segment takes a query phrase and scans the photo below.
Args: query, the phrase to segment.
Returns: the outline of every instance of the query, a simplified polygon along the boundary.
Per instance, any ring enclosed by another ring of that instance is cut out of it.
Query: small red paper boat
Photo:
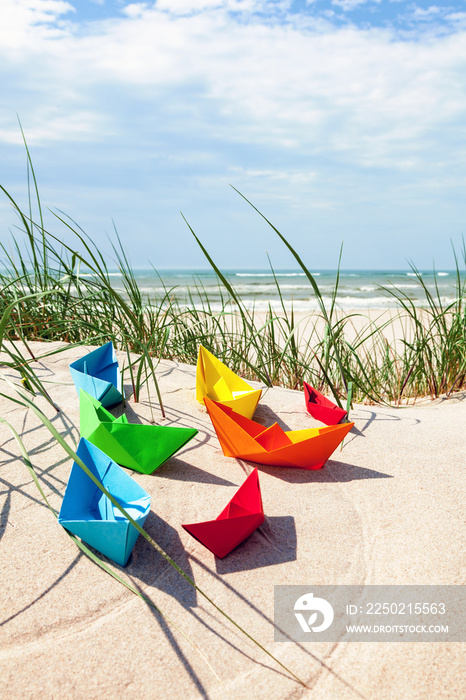
[[[241,543],[256,529],[264,522],[264,515],[257,467],[247,478],[225,508],[215,520],[191,524],[182,524],[183,528],[218,557],[223,558]]]
[[[328,426],[337,425],[347,416],[347,411],[339,407],[306,382],[303,382],[306,407],[308,412],[317,420],[322,422]]]

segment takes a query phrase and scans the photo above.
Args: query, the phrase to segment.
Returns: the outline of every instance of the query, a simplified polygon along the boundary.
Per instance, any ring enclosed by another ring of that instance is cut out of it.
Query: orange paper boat
[[[264,522],[264,517],[259,480],[257,469],[254,469],[241,486],[225,508],[215,520],[191,524],[183,524],[182,527],[218,557],[223,558],[242,542],[256,529]]]
[[[267,428],[236,413],[232,409],[206,398],[205,403],[225,456],[243,459],[265,465],[284,467],[293,467],[305,469],[318,469],[322,467],[353,426],[352,422],[333,426],[329,426],[293,431],[285,431],[276,423]]]
[[[309,384],[307,382],[303,382],[304,393],[305,397],[305,402],[307,410],[314,418],[328,425],[335,425],[341,422],[347,415],[347,411],[341,408],[319,392]]]

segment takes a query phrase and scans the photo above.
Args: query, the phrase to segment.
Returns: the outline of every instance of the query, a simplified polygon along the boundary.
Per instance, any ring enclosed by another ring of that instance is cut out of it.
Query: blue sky
[[[293,264],[276,235],[230,187],[231,183],[253,202],[295,246],[312,269],[335,267],[342,240],[344,268],[404,268],[409,258],[421,268],[453,267],[450,238],[458,249],[465,229],[466,137],[466,6],[464,2],[345,0],[171,0],[131,3],[121,0],[1,0],[0,15],[0,183],[23,205],[27,203],[25,154],[16,114],[20,117],[29,144],[44,205],[71,215],[105,251],[114,221],[134,266],[143,267],[150,261],[156,268],[205,266],[205,262],[180,214],[181,210],[217,262],[224,268],[267,267],[266,250],[277,268]],[[0,240],[5,242],[16,221],[4,197],[0,202]],[[70,236],[48,215],[48,226],[69,242]]]

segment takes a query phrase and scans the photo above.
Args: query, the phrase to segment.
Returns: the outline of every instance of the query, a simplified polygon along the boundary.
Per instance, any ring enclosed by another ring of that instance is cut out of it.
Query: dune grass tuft
[[[315,279],[291,245],[269,221],[274,234],[279,236],[305,274],[320,310],[297,322],[292,304],[288,309],[283,300],[278,279],[271,267],[281,306],[278,312],[269,307],[265,315],[247,307],[188,223],[191,232],[218,277],[221,303],[220,311],[213,310],[208,295],[201,282],[195,280],[183,300],[160,279],[162,292],[141,292],[117,231],[112,246],[113,265],[121,275],[118,290],[113,284],[108,261],[77,223],[60,213],[54,215],[57,230],[52,232],[45,229],[37,191],[36,222],[30,197],[29,211],[25,213],[7,192],[1,188],[17,213],[22,236],[16,234],[10,247],[3,245],[3,268],[0,272],[0,313],[13,303],[6,333],[10,339],[53,341],[100,344],[111,339],[117,348],[126,351],[128,359],[125,369],[131,380],[134,400],[138,400],[140,390],[144,383],[157,399],[163,417],[163,402],[156,379],[157,362],[162,358],[195,364],[199,345],[203,345],[245,378],[259,381],[266,385],[302,389],[303,380],[330,394],[339,405],[346,403],[350,383],[354,402],[398,403],[426,396],[434,397],[464,388],[466,380],[466,280],[464,273],[466,254],[464,243],[460,256],[453,250],[456,272],[454,301],[444,306],[437,286],[432,293],[414,265],[412,279],[419,287],[425,301],[420,309],[402,290],[393,287],[380,288],[392,297],[396,312],[379,324],[362,314],[344,313],[337,306],[339,267],[328,307]],[[62,243],[63,228],[72,244]],[[131,352],[140,358],[136,363],[129,360]]]

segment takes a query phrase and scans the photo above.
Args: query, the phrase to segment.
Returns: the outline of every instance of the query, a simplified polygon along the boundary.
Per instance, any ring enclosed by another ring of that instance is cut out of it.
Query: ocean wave
[[[337,306],[343,309],[351,310],[356,309],[381,308],[385,308],[396,305],[392,298],[378,296],[369,298],[365,298],[346,296],[337,298]],[[254,300],[243,300],[243,306],[249,310],[266,311],[270,308],[275,311],[282,311],[282,305],[279,299],[275,299],[269,300],[261,299]],[[285,307],[289,312],[292,307],[295,312],[313,312],[320,309],[319,304],[315,298],[304,300],[284,300]],[[212,310],[219,311],[223,307],[214,301],[211,305]],[[323,301],[327,308],[330,307],[331,301],[330,297],[323,297]]]
[[[97,274],[93,273],[84,273],[80,272],[77,277],[95,278]],[[123,273],[119,272],[107,272],[106,274],[110,277],[121,277]]]
[[[234,284],[234,290],[239,294],[249,295],[264,294],[277,294],[277,288],[275,284],[271,283],[272,284]],[[305,290],[308,294],[312,289],[309,284],[280,284],[280,291],[294,291]]]
[[[345,311],[359,311],[364,312],[365,310],[376,309],[400,308],[393,298],[382,297],[363,298],[347,297],[337,299],[337,307]],[[245,308],[259,312],[268,311],[269,307],[280,314],[283,311],[281,303],[277,300],[266,301],[264,300],[247,300],[243,302]],[[316,300],[306,300],[299,300],[292,303],[289,300],[284,302],[285,309],[290,312],[292,308],[296,312],[308,313],[310,314],[321,310]],[[421,308],[428,306],[425,300],[413,300],[414,305]],[[212,311],[217,312],[224,310],[220,304],[213,302],[211,306]],[[456,301],[455,298],[443,297],[442,304],[447,305]],[[330,299],[323,299],[327,309],[330,305]],[[202,306],[195,306],[198,310],[203,311]],[[236,308],[235,304],[231,304],[231,310]]]
[[[394,308],[398,306],[395,297],[376,295],[370,297],[356,296],[352,294],[337,296],[336,307],[346,311],[361,311],[380,308],[381,309]],[[266,312],[270,308],[279,314],[283,311],[282,302],[277,298],[241,298],[244,307],[249,310],[253,309],[259,312]],[[310,314],[321,310],[318,302],[313,296],[306,299],[284,299],[283,303],[286,310]],[[193,305],[188,302],[185,294],[177,297],[177,305],[179,309],[195,308],[200,311],[207,309],[197,295],[193,295]],[[209,296],[211,310],[216,313],[226,309],[236,310],[237,306],[232,300],[226,304],[221,302],[218,297]],[[446,295],[441,297],[441,302],[445,306],[455,303],[458,298]],[[417,307],[427,307],[426,299],[414,298],[411,302]],[[327,309],[331,306],[331,296],[323,295],[323,301]],[[157,306],[157,297],[148,298],[150,306]],[[163,288],[159,288],[160,293],[159,304],[164,293]],[[70,291],[74,296],[78,291],[72,286]],[[124,290],[119,290],[123,297],[127,297]],[[163,304],[164,309],[169,305],[166,299]],[[145,291],[154,293],[154,288],[149,288]],[[225,294],[225,303],[228,298]]]
[[[237,272],[234,276],[241,277],[272,277],[274,276],[272,272],[268,273],[251,273],[253,272],[241,273]],[[275,275],[277,277],[294,277],[305,276],[304,272],[280,273],[276,272]],[[316,276],[320,275],[320,273],[311,273]]]
[[[189,287],[173,285],[175,286],[160,287],[152,286],[143,287],[139,286],[139,291],[144,294],[149,294],[154,293],[164,295],[167,293],[172,292],[176,294],[186,294]],[[195,289],[191,287],[191,292],[195,294]],[[121,289],[117,291],[125,291]]]
[[[177,296],[185,294],[189,291],[194,295],[203,289],[208,296],[218,296],[220,290],[227,297],[226,289],[213,280],[211,284],[200,286],[182,284],[176,285],[169,285],[165,288],[154,282],[154,286],[139,286],[140,293],[149,293],[164,294],[171,289]],[[270,294],[273,298],[278,294],[276,284],[272,283],[237,283],[232,286],[238,295],[256,297],[254,296]],[[339,293],[344,293],[346,288],[349,294],[361,294],[374,292],[378,290],[378,285],[366,285],[358,287],[340,284]],[[298,283],[294,284],[280,284],[280,291],[285,293],[304,292],[312,293],[312,289],[309,283]],[[395,290],[408,290],[421,289],[417,283],[394,283],[388,282],[382,287]],[[334,284],[319,284],[319,288],[322,294],[334,292]],[[428,289],[436,289],[436,284],[425,284]],[[451,284],[444,284],[444,290],[451,289]],[[117,291],[124,291],[121,287],[114,286]]]

